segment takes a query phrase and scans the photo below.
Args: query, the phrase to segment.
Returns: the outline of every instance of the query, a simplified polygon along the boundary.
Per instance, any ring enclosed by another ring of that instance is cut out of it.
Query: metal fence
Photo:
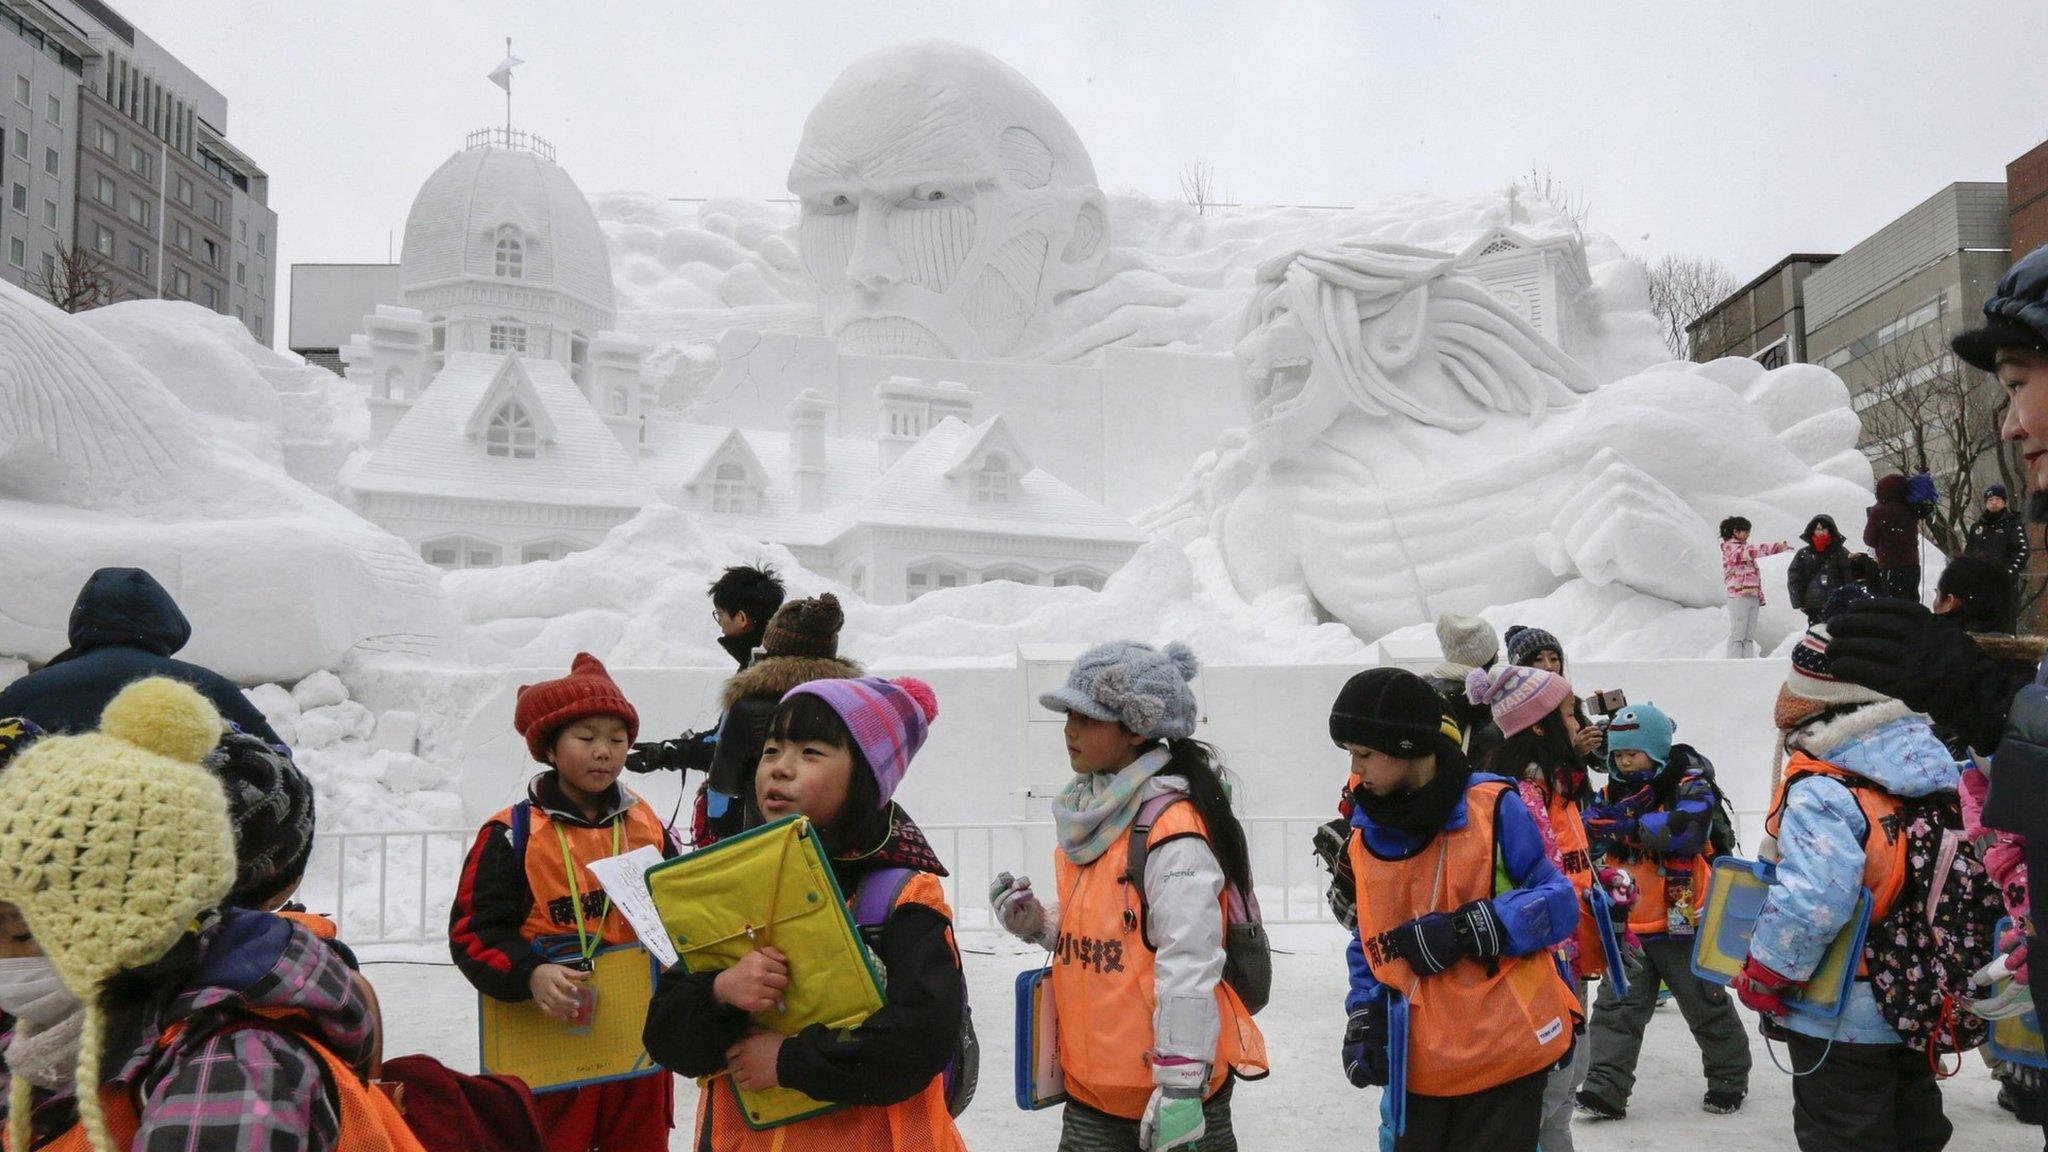
[[[449,913],[465,856],[477,833],[472,828],[331,833],[319,837],[298,899],[313,910],[334,916],[344,939],[353,945],[438,943],[446,940]],[[964,929],[993,928],[987,897],[989,884],[998,873],[1032,874],[1042,890],[1050,890],[1054,830],[1051,822],[994,822],[922,825],[932,847],[952,873],[943,882],[958,925]],[[1312,831],[1328,817],[1248,817],[1244,821],[1259,901],[1267,923],[1330,923],[1323,895],[1326,877],[1310,852]]]

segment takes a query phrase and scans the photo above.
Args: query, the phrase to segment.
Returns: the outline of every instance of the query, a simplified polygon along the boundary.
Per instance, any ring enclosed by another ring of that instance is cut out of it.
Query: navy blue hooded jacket
[[[247,733],[274,744],[283,744],[261,713],[233,682],[211,670],[171,658],[190,640],[191,626],[169,593],[148,572],[133,568],[101,568],[87,580],[71,612],[68,633],[71,646],[39,670],[0,690],[0,717],[20,716],[51,732],[84,732],[96,729],[105,707],[126,684],[151,676],[165,676],[188,683],[212,701],[223,716]]]

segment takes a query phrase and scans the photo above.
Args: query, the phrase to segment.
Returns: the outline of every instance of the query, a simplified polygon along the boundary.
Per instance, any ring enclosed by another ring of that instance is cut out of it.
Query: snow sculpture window
[[[982,583],[1005,581],[1029,585],[1037,585],[1041,583],[1040,575],[1030,569],[1017,565],[1002,565],[982,571],[980,578]]]
[[[487,542],[458,537],[428,542],[421,545],[420,551],[422,558],[430,564],[444,569],[455,570],[467,568],[495,567],[499,564],[500,552],[498,547]]]
[[[495,247],[495,275],[502,278],[523,279],[523,246],[518,238],[508,231],[501,231]]]
[[[964,573],[954,566],[937,561],[931,561],[907,569],[906,586],[909,599],[914,600],[927,592],[960,587],[964,582]]]
[[[493,353],[509,353],[525,354],[528,349],[528,330],[525,325],[513,322],[491,322],[489,329],[488,350]]]
[[[627,392],[621,388],[611,391],[610,398],[610,411],[613,416],[624,416],[628,414],[629,400]]]
[[[407,382],[402,370],[396,367],[392,367],[386,371],[384,379],[384,394],[387,399],[398,401],[407,399]]]
[[[564,541],[549,541],[524,545],[521,550],[521,563],[530,563],[559,560],[579,550],[575,545]]]
[[[1009,504],[1014,502],[1014,485],[1007,457],[997,453],[989,453],[974,477],[974,498],[976,503],[989,504]]]
[[[1081,587],[1098,592],[1102,590],[1107,578],[1101,573],[1085,567],[1072,569],[1055,574],[1052,580],[1053,587]]]
[[[848,583],[854,593],[863,597],[867,596],[866,581],[866,570],[864,566],[856,565],[849,574]]]
[[[910,408],[893,408],[888,413],[889,436],[915,439],[923,436],[926,430],[926,415],[924,411]]]
[[[493,414],[486,430],[485,447],[488,455],[516,459],[534,459],[538,454],[538,435],[530,415],[522,404],[515,400],[504,402]]]
[[[745,466],[735,462],[726,462],[718,465],[714,473],[712,487],[712,512],[743,514],[752,511],[753,486]]]

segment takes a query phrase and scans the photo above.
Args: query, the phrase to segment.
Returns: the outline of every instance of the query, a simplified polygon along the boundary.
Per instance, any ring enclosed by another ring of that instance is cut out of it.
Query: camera
[[[1585,701],[1588,712],[1605,720],[1629,704],[1624,691],[1619,689],[1594,691]]]

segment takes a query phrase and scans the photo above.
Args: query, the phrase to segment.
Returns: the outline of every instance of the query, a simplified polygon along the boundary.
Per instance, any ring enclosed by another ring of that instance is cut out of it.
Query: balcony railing
[[[553,144],[540,136],[526,131],[506,128],[492,127],[469,132],[466,137],[465,149],[490,148],[499,148],[528,151],[538,155],[552,163],[556,161],[556,150]]]

